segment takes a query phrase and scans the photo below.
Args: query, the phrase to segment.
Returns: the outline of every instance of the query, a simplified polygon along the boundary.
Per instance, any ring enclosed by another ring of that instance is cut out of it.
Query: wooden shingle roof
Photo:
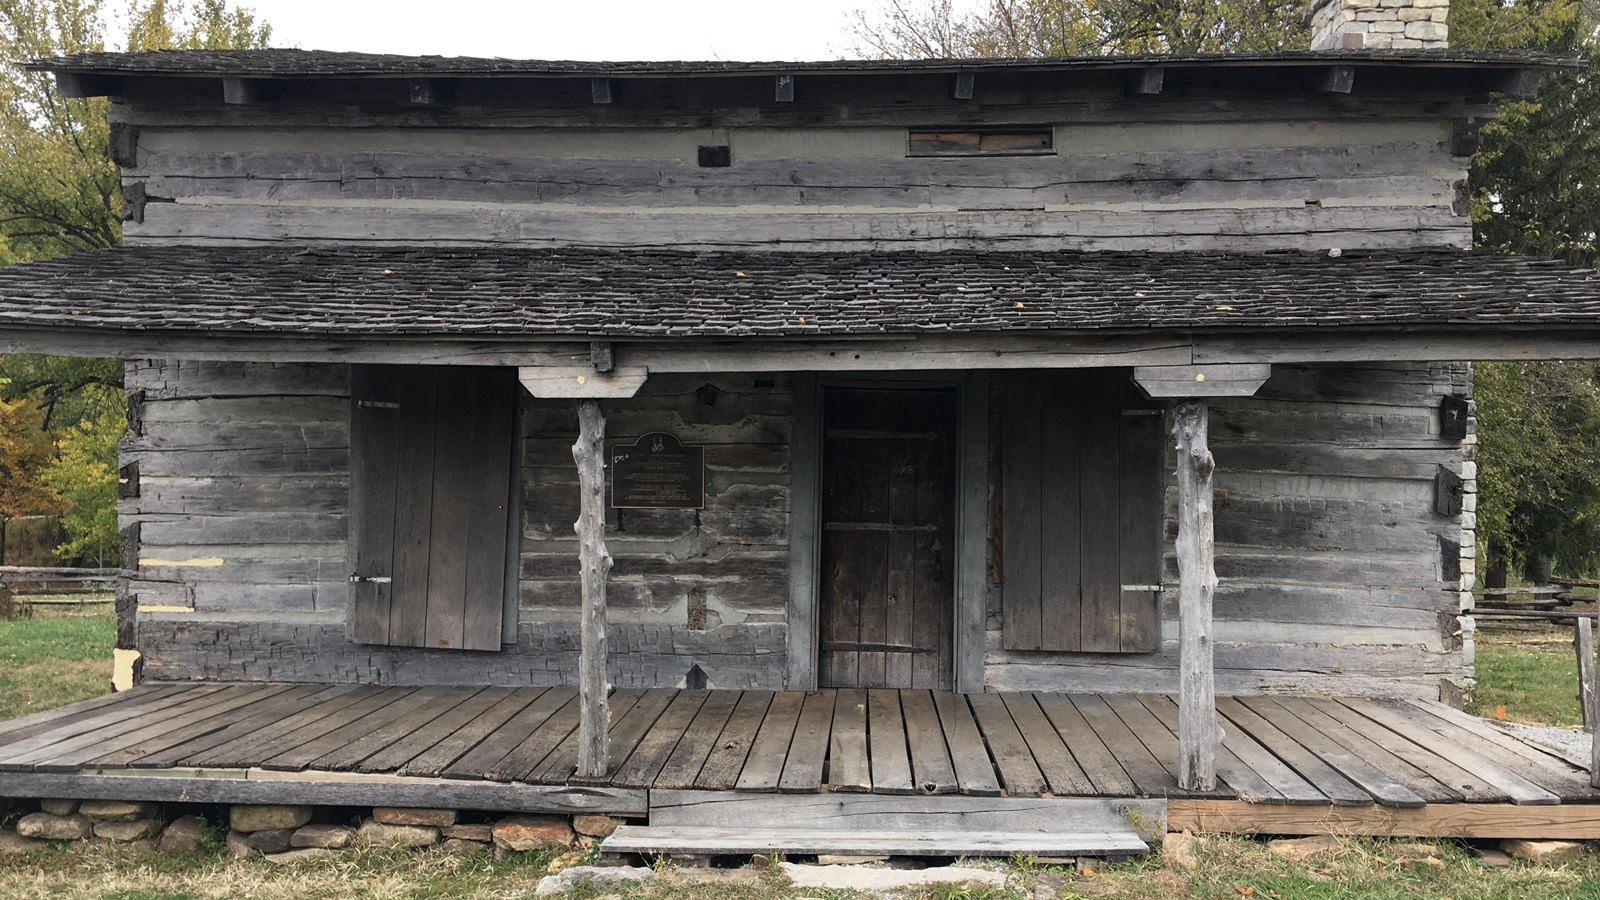
[[[62,72],[129,75],[176,75],[284,78],[307,77],[493,77],[497,76],[648,77],[835,73],[842,74],[1003,70],[1051,71],[1120,68],[1155,65],[1226,67],[1340,64],[1409,65],[1428,67],[1559,67],[1579,64],[1576,58],[1526,50],[1440,50],[1286,51],[1236,54],[1150,55],[972,59],[776,61],[581,61],[403,55],[291,49],[254,50],[169,50],[138,52],[100,52],[34,60],[24,64],[31,69]]]
[[[270,248],[133,246],[0,269],[0,329],[34,328],[314,335],[467,335],[660,337],[806,336],[1010,332],[1457,326],[1478,329],[1600,327],[1600,274],[1553,261],[1477,252],[1439,251],[1251,254],[883,252],[804,253],[633,251],[590,249]]]

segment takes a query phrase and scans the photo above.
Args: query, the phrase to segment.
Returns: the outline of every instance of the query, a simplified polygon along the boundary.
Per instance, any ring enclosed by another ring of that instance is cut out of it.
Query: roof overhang
[[[773,100],[793,102],[795,79],[825,79],[952,78],[953,97],[971,99],[973,77],[1126,78],[1129,94],[1161,94],[1169,79],[1201,78],[1209,83],[1232,74],[1247,79],[1264,71],[1271,82],[1289,81],[1326,94],[1373,88],[1384,92],[1451,93],[1461,96],[1532,92],[1542,71],[1582,65],[1579,58],[1526,51],[1490,50],[1350,51],[1290,51],[1234,54],[1106,56],[1020,59],[840,60],[806,62],[654,61],[565,61],[399,55],[275,49],[236,51],[171,50],[136,53],[93,53],[28,61],[25,68],[55,74],[62,93],[76,97],[124,94],[134,83],[221,81],[227,103],[273,99],[275,85],[299,82],[397,81],[415,103],[438,103],[449,96],[451,82],[491,80],[591,80],[596,104],[612,102],[609,81],[768,79],[775,84]]]
[[[612,343],[625,363],[658,372],[1063,367],[1411,360],[1600,358],[1600,274],[1551,261],[1462,251],[1219,254],[1191,253],[793,253],[573,250],[165,247],[135,246],[0,269],[0,352],[315,362],[348,361],[515,365],[582,365],[594,340]]]

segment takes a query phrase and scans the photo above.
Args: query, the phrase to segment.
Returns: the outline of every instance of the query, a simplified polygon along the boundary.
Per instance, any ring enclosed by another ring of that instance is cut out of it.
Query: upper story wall
[[[284,83],[277,100],[228,106],[211,96],[215,82],[130,92],[113,105],[130,205],[128,242],[220,243],[333,242],[776,249],[901,249],[1266,250],[1470,245],[1471,231],[1464,186],[1468,161],[1452,123],[1483,110],[1466,102],[1368,82],[1352,93],[1319,93],[1299,74],[1169,79],[1166,91],[1130,97],[1125,73],[1090,73],[1065,82],[1023,73],[984,75],[969,102],[950,99],[947,79],[882,77],[865,90],[860,81],[823,77],[802,81],[793,102],[774,101],[771,79],[618,82],[612,104],[595,104],[586,78],[543,83],[535,90],[486,80],[458,85],[451,103],[423,107],[400,104],[379,82]],[[925,129],[969,133],[1022,130],[1050,137],[1050,151],[1025,155],[914,156],[908,135]],[[703,165],[702,148],[726,148],[728,166]]]

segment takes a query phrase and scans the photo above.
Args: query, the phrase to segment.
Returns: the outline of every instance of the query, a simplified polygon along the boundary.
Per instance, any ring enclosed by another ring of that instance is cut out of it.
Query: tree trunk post
[[[1176,403],[1173,429],[1177,447],[1178,527],[1176,551],[1179,573],[1180,626],[1179,742],[1180,746],[1180,785],[1183,789],[1209,791],[1215,789],[1215,752],[1223,737],[1216,715],[1212,636],[1213,596],[1217,581],[1214,570],[1214,536],[1212,475],[1215,465],[1208,447],[1208,406],[1204,399],[1186,399]]]
[[[608,660],[606,583],[612,561],[604,542],[605,461],[604,444],[605,423],[598,400],[584,399],[578,401],[579,437],[573,448],[580,488],[580,515],[575,526],[578,538],[581,575],[581,643],[579,673],[579,699],[580,707],[578,776],[589,778],[607,775],[609,714],[607,674]]]

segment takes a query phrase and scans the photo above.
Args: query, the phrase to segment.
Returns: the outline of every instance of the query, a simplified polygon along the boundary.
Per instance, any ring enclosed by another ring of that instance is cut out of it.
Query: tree
[[[81,559],[102,567],[119,563],[120,547],[117,516],[118,445],[125,428],[125,419],[111,404],[102,404],[94,415],[61,432],[56,443],[56,454],[45,467],[41,480],[60,498],[62,522],[68,540],[55,552],[63,559]]]
[[[10,355],[0,359],[0,516],[17,515],[6,504],[37,511],[62,511],[69,540],[60,553],[115,558],[117,440],[125,414],[120,360]],[[113,246],[121,242],[119,169],[109,158],[108,103],[103,98],[65,99],[56,94],[51,77],[5,64],[0,67],[0,241],[0,265]],[[114,14],[126,25],[123,49],[200,48],[237,49],[267,46],[271,28],[248,9],[230,6],[225,0],[130,0],[114,9],[108,0],[0,0],[0,62],[105,50],[119,43],[108,36],[107,19]]]
[[[59,509],[59,500],[42,480],[42,474],[53,455],[53,442],[42,426],[42,411],[30,398],[11,401],[0,400],[0,522],[17,516],[51,514]]]
[[[1161,53],[1185,54],[1284,50],[1305,47],[1309,42],[1303,0],[984,0],[978,7],[957,6],[954,0],[891,0],[875,14],[854,11],[847,29],[857,56],[886,58],[1029,57]]]

